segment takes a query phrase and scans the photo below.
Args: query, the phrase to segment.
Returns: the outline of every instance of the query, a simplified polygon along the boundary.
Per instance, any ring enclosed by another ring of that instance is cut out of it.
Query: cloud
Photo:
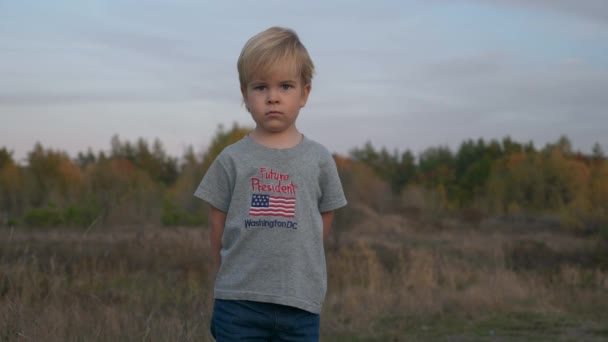
[[[527,8],[536,10],[557,12],[557,13],[570,16],[574,15],[586,19],[590,19],[604,24],[608,24],[608,1],[602,0],[586,0],[582,1],[572,0],[496,0],[492,1],[476,1],[485,5],[493,3],[506,6]]]
[[[46,93],[40,92],[23,91],[18,93],[0,93],[0,106],[49,106],[69,104],[96,104],[119,103],[171,103],[199,101],[213,102],[219,104],[229,102],[236,102],[240,101],[240,96],[237,89],[230,92],[223,88],[212,87],[204,84],[191,86],[171,89],[172,88],[150,90],[142,89],[135,90],[131,88],[123,91],[73,91],[61,93],[51,92]]]
[[[314,94],[311,100],[312,113],[305,112],[302,117],[307,126],[317,131],[321,140],[329,140],[336,127],[340,127],[338,135],[331,146],[341,153],[370,139],[374,144],[390,147],[410,148],[417,152],[426,147],[447,144],[455,148],[465,139],[478,137],[499,138],[509,135],[522,141],[534,140],[539,145],[555,140],[562,134],[566,134],[580,147],[587,150],[598,139],[603,144],[608,143],[601,127],[608,127],[608,97],[604,95],[608,86],[608,70],[591,64],[558,62],[539,65],[523,62],[509,55],[488,51],[464,57],[437,59],[406,70],[398,70],[392,78],[361,78],[354,84],[350,81],[340,84],[335,82]]]
[[[194,65],[202,64],[209,61],[204,55],[196,54],[190,47],[188,41],[164,36],[151,34],[121,31],[94,31],[96,32],[83,33],[81,37],[87,41],[98,44],[107,49],[119,52],[135,54],[138,59],[159,60],[157,61]]]
[[[20,106],[24,105],[43,106],[51,105],[72,104],[106,103],[145,102],[165,102],[191,100],[188,96],[180,96],[164,94],[152,93],[118,92],[113,93],[89,92],[80,92],[65,93],[61,94],[24,92],[16,94],[0,94],[0,105]]]
[[[150,33],[143,33],[99,30],[92,32],[86,30],[73,36],[70,49],[57,50],[56,55],[45,51],[39,51],[39,55],[45,56],[45,63],[40,63],[40,57],[31,54],[19,59],[7,59],[5,66],[0,66],[0,87],[0,105],[25,106],[39,106],[73,104],[132,103],[152,103],[188,101],[207,101],[222,102],[238,100],[238,90],[232,91],[227,90],[237,89],[235,76],[227,72],[228,68],[217,67],[221,62],[213,61],[191,47],[192,41],[183,40]],[[28,46],[29,42],[22,42],[22,46]]]
[[[576,110],[601,112],[608,107],[608,97],[604,96],[604,90],[608,88],[608,69],[581,63],[547,63],[543,65],[536,65],[532,63],[522,63],[505,55],[489,54],[480,54],[466,58],[448,59],[423,66],[419,71],[410,73],[409,81],[415,94],[426,93],[431,97],[450,99],[455,103],[474,108],[499,111],[506,110],[537,111],[539,115],[545,115]]]

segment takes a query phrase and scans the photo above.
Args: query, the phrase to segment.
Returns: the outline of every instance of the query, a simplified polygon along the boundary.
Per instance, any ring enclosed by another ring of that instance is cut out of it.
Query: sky
[[[168,153],[179,158],[190,144],[197,152],[205,149],[220,125],[230,127],[233,123],[254,126],[241,101],[236,64],[242,46],[253,35],[273,25],[295,29],[317,66],[310,99],[298,118],[297,128],[309,137],[327,146],[330,151],[344,155],[369,141],[376,147],[418,153],[429,147],[446,146],[456,149],[465,139],[501,139],[506,136],[521,142],[533,141],[538,148],[567,134],[576,150],[590,152],[595,142],[608,152],[608,0],[508,0],[354,1],[169,1],[100,0],[78,1],[30,1],[0,0],[0,145],[14,152],[14,158],[22,162],[36,142],[75,156],[77,152],[108,150],[113,134],[128,141],[161,139]]]

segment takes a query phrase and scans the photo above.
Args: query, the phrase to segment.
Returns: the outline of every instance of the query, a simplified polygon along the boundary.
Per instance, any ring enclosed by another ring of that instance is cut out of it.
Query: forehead
[[[249,82],[258,81],[262,80],[265,81],[284,81],[288,80],[295,81],[299,81],[301,77],[299,69],[296,64],[290,61],[284,61],[276,63],[268,63],[264,65],[261,65],[253,70],[250,75]]]

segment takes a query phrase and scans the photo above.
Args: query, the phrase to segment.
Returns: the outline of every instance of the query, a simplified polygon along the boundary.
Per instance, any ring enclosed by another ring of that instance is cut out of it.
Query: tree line
[[[557,141],[537,149],[532,142],[522,143],[505,136],[501,141],[480,139],[463,141],[455,151],[446,146],[431,147],[416,155],[409,150],[389,152],[386,148],[377,148],[370,142],[352,150],[347,156],[334,156],[352,211],[363,206],[381,212],[432,217],[470,212],[480,215],[552,215],[568,228],[580,229],[595,228],[608,222],[608,162],[600,145],[596,143],[591,154],[575,152],[568,138],[563,136]],[[0,226],[61,226],[88,227],[96,223],[111,225],[154,225],[177,226],[206,224],[207,212],[204,204],[192,195],[208,167],[223,148],[244,136],[251,129],[235,124],[228,129],[220,126],[205,151],[196,151],[190,146],[179,159],[168,155],[158,138],[150,144],[142,138],[134,142],[122,140],[117,136],[112,137],[109,152],[87,150],[72,158],[63,151],[48,149],[37,143],[27,155],[25,166],[13,160],[12,152],[5,147],[0,148]]]

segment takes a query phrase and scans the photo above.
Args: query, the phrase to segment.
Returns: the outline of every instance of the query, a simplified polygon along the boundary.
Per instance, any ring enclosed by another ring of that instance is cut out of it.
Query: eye
[[[288,89],[293,88],[293,85],[289,84],[282,84],[281,87],[284,90],[290,90]]]
[[[264,85],[256,85],[258,86],[254,86],[253,89],[257,91],[262,91],[266,89],[266,86]]]

